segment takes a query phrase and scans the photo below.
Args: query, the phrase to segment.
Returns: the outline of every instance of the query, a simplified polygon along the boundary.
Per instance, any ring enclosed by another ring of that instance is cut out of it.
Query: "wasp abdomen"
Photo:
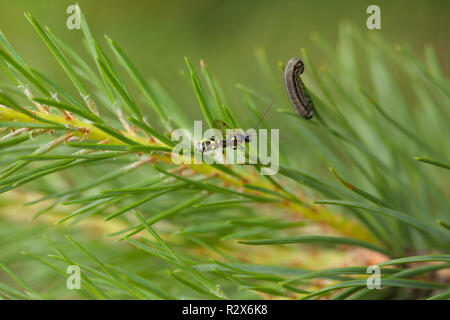
[[[199,142],[196,147],[196,150],[200,152],[206,152],[217,149],[223,146],[221,141],[216,141],[213,139],[206,139]]]

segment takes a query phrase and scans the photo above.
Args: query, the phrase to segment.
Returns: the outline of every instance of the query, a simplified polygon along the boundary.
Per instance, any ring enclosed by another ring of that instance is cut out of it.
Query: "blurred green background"
[[[379,35],[392,45],[399,44],[409,47],[419,58],[423,59],[425,46],[431,44],[435,49],[443,71],[448,77],[450,70],[448,33],[450,29],[448,16],[450,1],[405,1],[346,0],[336,1],[236,1],[203,0],[175,1],[102,0],[98,1],[79,0],[78,3],[86,17],[92,32],[112,61],[116,62],[102,35],[107,34],[124,49],[144,76],[157,79],[182,108],[189,111],[191,119],[201,119],[201,112],[190,80],[180,74],[180,70],[186,70],[185,57],[189,57],[199,71],[199,59],[205,59],[213,76],[220,81],[236,115],[247,118],[249,113],[242,112],[244,93],[235,87],[235,83],[241,83],[257,90],[269,98],[275,98],[284,109],[291,109],[283,89],[282,74],[277,64],[300,54],[300,48],[306,48],[315,67],[333,65],[310,37],[316,31],[334,47],[340,40],[339,28],[345,22],[351,22],[354,28],[365,36]],[[376,57],[378,50],[371,44],[368,52],[355,45],[358,62],[372,61],[371,69],[364,65],[359,71],[364,81],[361,85],[375,97],[394,119],[447,154],[445,118],[440,115],[439,103],[446,107],[444,99],[414,94],[414,85],[423,84],[420,78],[406,78],[390,60],[384,65],[385,54]],[[93,62],[83,46],[81,30],[68,30],[66,8],[76,2],[67,0],[35,1],[29,0],[3,1],[0,6],[0,29],[31,67],[35,68],[76,96],[76,90],[48,49],[24,16],[23,12],[30,12],[42,25],[46,25],[93,66]],[[436,203],[445,202],[433,188],[417,182],[430,176],[436,177],[437,185],[447,192],[445,176],[431,168],[424,167],[428,174],[422,176],[416,165],[408,163],[403,157],[428,155],[415,152],[416,146],[393,127],[387,125],[385,133],[376,130],[384,125],[382,117],[369,118],[373,128],[367,126],[366,122],[352,123],[361,135],[361,141],[396,173],[389,182],[397,189],[386,188],[378,192],[394,199],[393,203],[408,212],[417,203],[422,205],[410,211],[425,215],[435,210]],[[376,195],[378,191],[359,171],[350,158],[367,162],[358,148],[354,154],[345,154],[348,149],[339,150],[340,143],[335,145],[328,132],[321,132],[319,128],[306,128],[315,134],[305,135],[293,130],[280,114],[270,112],[270,128],[282,128],[281,136],[295,143],[282,143],[282,149],[294,163],[291,167],[326,177],[327,181],[334,179],[328,169],[334,158],[312,145],[319,140],[342,159],[342,164],[348,164],[346,178]],[[8,220],[0,222],[3,243],[2,259],[13,265],[21,259],[17,253],[24,249],[34,252],[48,250],[37,239],[44,230],[55,230],[43,224],[42,231],[26,222],[13,224]],[[37,181],[28,189],[50,194],[70,188],[111,171],[118,163],[109,166],[81,169]],[[31,209],[20,206],[25,200],[21,197],[9,197],[10,193],[1,198],[0,207],[12,217],[19,211],[28,215]],[[381,30],[367,30],[366,25],[366,7],[375,3],[381,7]],[[259,48],[264,49],[275,77],[264,77],[255,55]],[[132,265],[126,256],[108,243],[106,253],[100,245],[95,250],[109,256],[105,260],[118,259],[120,264]],[[127,176],[117,182],[116,188],[143,177],[140,171],[134,176]],[[397,176],[409,183],[416,192],[408,195],[408,189],[397,188]],[[156,205],[164,208],[179,199],[163,199]],[[306,86],[315,85],[308,76],[311,68],[306,64],[305,80]],[[274,79],[279,90],[275,92],[272,83],[267,83],[267,78]],[[39,279],[40,275],[23,272],[30,279]],[[12,82],[0,71],[0,82]],[[130,86],[138,102],[140,95],[134,86]],[[11,231],[11,225],[24,230],[17,234]],[[148,262],[137,262],[136,267],[147,268]],[[350,112],[346,117],[351,121],[359,118]],[[304,188],[305,199],[309,199],[309,190]],[[150,109],[149,104],[142,104],[141,110]],[[42,278],[43,287],[52,282]],[[339,110],[352,110],[343,104]],[[251,125],[255,123],[254,117],[246,121]],[[395,76],[392,82],[386,81],[391,74]],[[310,136],[318,139],[304,143]],[[258,104],[261,112],[267,106]],[[403,77],[409,81],[397,81]],[[148,119],[152,125],[158,122]],[[58,290],[66,290],[58,284]],[[403,147],[395,151],[397,145]]]
[[[393,44],[406,44],[422,56],[424,44],[432,44],[435,48],[445,73],[449,75],[450,65],[448,57],[449,47],[448,34],[450,27],[448,16],[450,1],[376,1],[372,0],[318,1],[220,1],[216,0],[164,1],[140,1],[136,0],[120,1],[92,1],[83,0],[77,1],[86,16],[94,35],[104,45],[103,34],[108,34],[127,52],[144,75],[158,79],[184,108],[196,104],[190,85],[180,75],[179,71],[185,68],[184,56],[189,57],[198,66],[199,59],[205,59],[213,75],[221,80],[225,90],[232,99],[238,99],[239,92],[233,88],[235,83],[243,83],[261,90],[265,88],[255,58],[255,48],[263,47],[275,69],[278,61],[285,61],[294,56],[300,56],[300,47],[305,47],[317,64],[327,63],[320,51],[312,42],[310,36],[315,30],[334,45],[338,40],[338,26],[344,21],[349,21],[366,33],[378,33]],[[0,28],[28,63],[68,88],[72,87],[61,69],[25,18],[23,12],[30,11],[42,25],[47,25],[58,35],[89,60],[81,42],[81,30],[67,30],[66,25],[66,8],[76,1],[57,1],[15,0],[1,3]],[[370,31],[366,29],[366,8],[371,4],[380,5],[382,30]]]

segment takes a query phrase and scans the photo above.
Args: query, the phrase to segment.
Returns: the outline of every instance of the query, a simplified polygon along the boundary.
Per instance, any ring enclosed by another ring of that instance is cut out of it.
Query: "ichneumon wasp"
[[[213,137],[199,141],[196,145],[195,148],[196,151],[203,153],[216,150],[221,148],[224,154],[227,147],[231,147],[234,151],[239,147],[245,150],[242,144],[248,143],[252,140],[250,139],[256,135],[249,134],[249,130],[242,132],[240,130],[236,129],[231,130],[229,126],[225,122],[221,120],[214,120],[213,122],[214,128],[219,129],[225,137],[224,139],[217,140]],[[264,113],[257,123],[253,129],[255,130],[259,126],[271,107],[273,103],[273,101],[266,109]]]

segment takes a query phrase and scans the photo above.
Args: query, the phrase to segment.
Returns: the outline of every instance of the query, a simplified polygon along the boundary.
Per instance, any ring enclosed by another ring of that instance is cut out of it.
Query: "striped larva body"
[[[304,64],[300,59],[296,58],[292,58],[287,64],[285,68],[284,75],[284,81],[288,96],[296,112],[302,117],[306,119],[312,118],[313,114],[313,104],[307,93],[305,89],[302,81],[300,77],[304,70]]]

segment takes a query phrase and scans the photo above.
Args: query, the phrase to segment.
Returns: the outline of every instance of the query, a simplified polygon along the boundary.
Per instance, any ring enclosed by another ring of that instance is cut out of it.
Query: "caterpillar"
[[[314,113],[313,109],[313,105],[312,101],[306,91],[303,83],[300,77],[304,70],[304,64],[300,59],[296,58],[290,59],[285,68],[284,75],[284,80],[287,93],[290,100],[296,112],[302,117],[306,119],[312,118]]]

